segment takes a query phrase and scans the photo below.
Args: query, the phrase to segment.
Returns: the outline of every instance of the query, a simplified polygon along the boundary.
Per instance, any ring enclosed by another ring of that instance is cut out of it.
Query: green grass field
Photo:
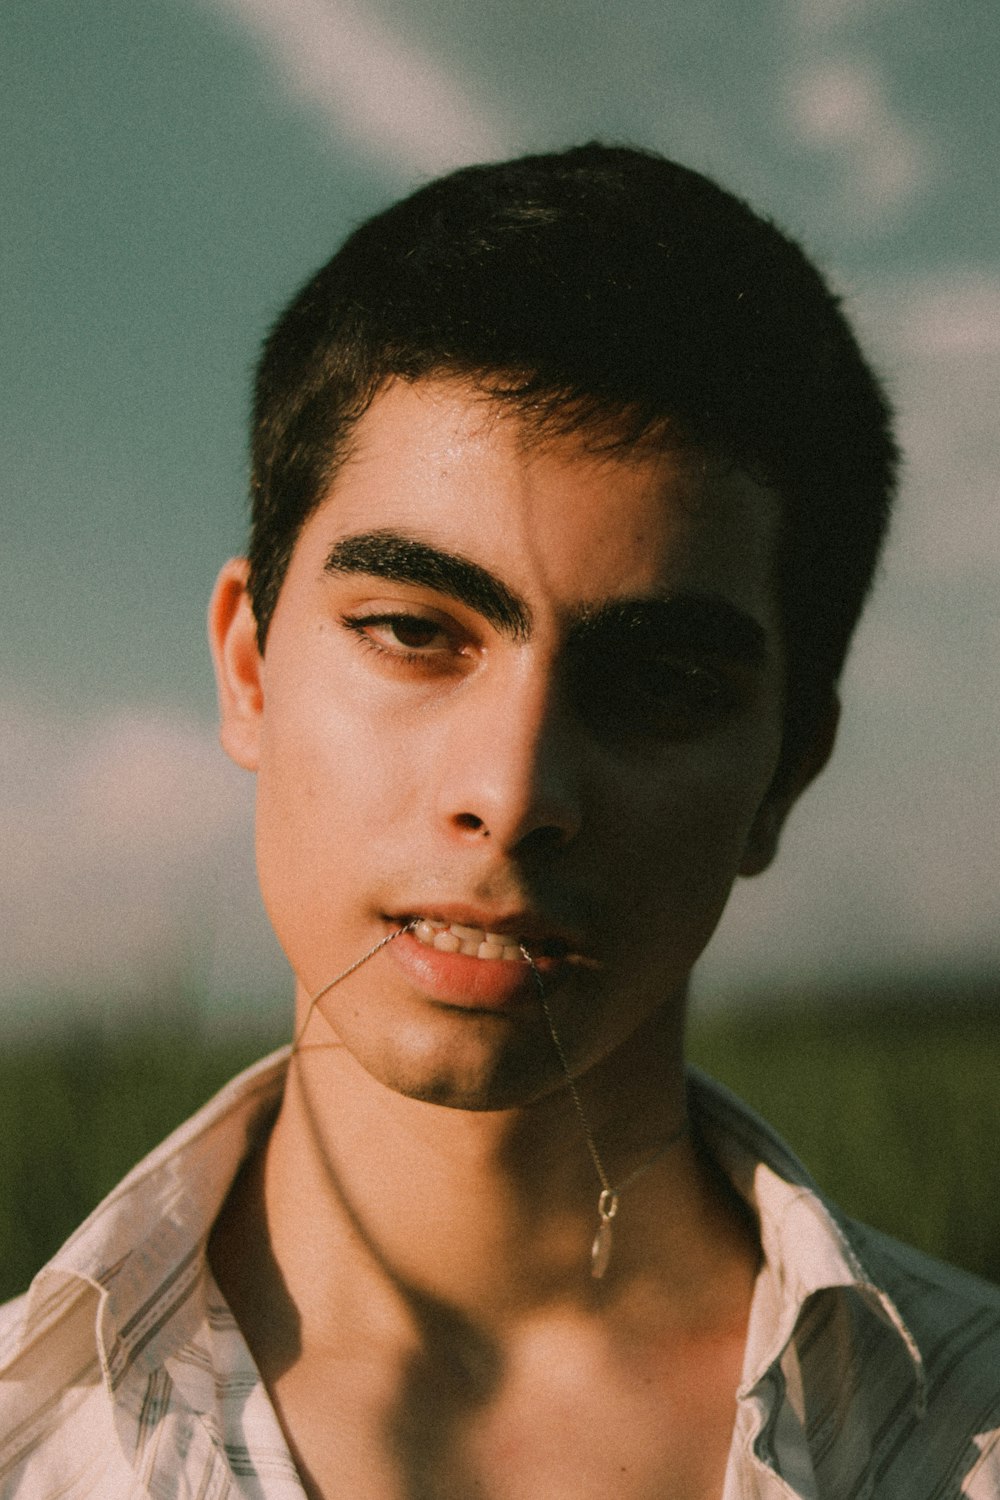
[[[845,1004],[778,1010],[739,1020],[726,1016],[693,1027],[691,1057],[755,1106],[790,1142],[819,1183],[849,1213],[931,1253],[1000,1283],[1000,1018],[996,1002],[982,1001],[953,1010],[902,1005],[880,1012],[871,1005]]]
[[[846,1003],[759,1009],[752,1016],[717,1014],[694,1020],[691,1038],[692,1058],[758,1108],[788,1139],[820,1182],[848,1211],[939,1256],[1000,1282],[1000,1169],[997,1146],[1000,1105],[1000,1027],[995,1006],[986,994],[957,1008]],[[234,1041],[207,1037],[190,1018],[173,1026],[146,1024],[119,1036],[83,1029],[57,1040],[12,1045],[0,1061],[0,1298],[16,1293],[125,1171],[234,1072],[282,1039],[275,1033]]]

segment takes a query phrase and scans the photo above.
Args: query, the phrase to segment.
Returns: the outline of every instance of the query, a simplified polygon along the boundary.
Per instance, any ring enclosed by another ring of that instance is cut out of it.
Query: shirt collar
[[[289,1052],[284,1047],[241,1073],[140,1163],[112,1191],[34,1279],[25,1302],[20,1342],[28,1344],[70,1313],[96,1327],[97,1351],[108,1387],[115,1392],[137,1361],[147,1368],[191,1333],[203,1313],[199,1286],[207,1237],[241,1165],[278,1106]]]
[[[875,1266],[869,1264],[851,1232],[850,1221],[821,1192],[803,1165],[765,1121],[721,1084],[694,1068],[688,1069],[691,1109],[710,1151],[755,1216],[764,1257],[752,1308],[740,1396],[748,1395],[765,1381],[782,1357],[794,1335],[808,1300],[816,1293],[835,1288],[854,1292],[868,1312],[899,1342],[912,1369],[914,1402],[918,1415],[924,1411],[926,1395],[924,1363],[919,1347]]]

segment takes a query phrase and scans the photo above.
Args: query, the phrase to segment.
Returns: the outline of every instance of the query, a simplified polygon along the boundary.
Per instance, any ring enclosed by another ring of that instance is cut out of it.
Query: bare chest
[[[704,1348],[680,1347],[647,1360],[617,1360],[557,1346],[538,1348],[508,1369],[484,1359],[479,1367],[414,1358],[387,1383],[384,1371],[341,1368],[332,1387],[329,1371],[322,1390],[293,1369],[272,1393],[311,1500],[596,1500],[720,1500],[735,1417],[735,1394],[742,1354],[741,1341],[721,1339]]]

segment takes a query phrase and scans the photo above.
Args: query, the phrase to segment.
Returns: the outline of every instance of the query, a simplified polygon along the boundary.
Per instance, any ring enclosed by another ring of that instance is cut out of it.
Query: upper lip
[[[562,953],[585,953],[584,941],[578,930],[546,919],[528,909],[499,911],[458,904],[430,902],[426,905],[415,904],[408,907],[400,920],[423,918],[475,928],[520,940],[528,946],[534,945],[557,949]]]

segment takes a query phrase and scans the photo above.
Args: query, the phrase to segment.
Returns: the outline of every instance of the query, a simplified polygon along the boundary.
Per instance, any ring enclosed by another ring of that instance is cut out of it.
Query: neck
[[[242,1323],[236,1279],[254,1283],[257,1300],[293,1312],[300,1339],[324,1340],[363,1309],[398,1339],[415,1307],[444,1306],[484,1330],[501,1335],[503,1328],[548,1308],[573,1307],[594,1315],[635,1298],[645,1305],[652,1291],[660,1307],[690,1308],[697,1287],[710,1286],[713,1255],[732,1260],[734,1242],[748,1261],[752,1253],[740,1215],[688,1134],[656,1154],[687,1113],[679,1031],[661,1018],[578,1081],[578,1096],[610,1187],[621,1187],[612,1266],[605,1281],[594,1281],[589,1259],[602,1187],[581,1125],[580,1113],[568,1086],[528,1107],[501,1111],[456,1110],[415,1100],[389,1090],[363,1071],[345,1047],[319,1047],[295,1054],[281,1111],[262,1157],[234,1193],[211,1254]],[[270,1283],[270,1298],[260,1299],[261,1283]]]

